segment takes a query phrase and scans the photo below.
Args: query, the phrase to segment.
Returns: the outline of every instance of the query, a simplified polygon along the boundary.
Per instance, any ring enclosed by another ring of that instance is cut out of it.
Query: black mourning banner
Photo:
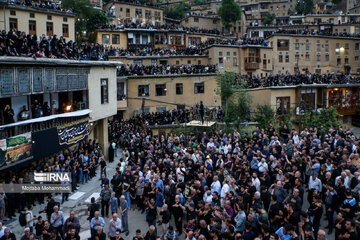
[[[58,137],[59,141],[59,145],[65,145],[63,144],[70,145],[76,143],[84,139],[89,133],[89,119],[85,119],[87,120],[80,120],[76,122],[74,122],[70,124],[57,127]]]

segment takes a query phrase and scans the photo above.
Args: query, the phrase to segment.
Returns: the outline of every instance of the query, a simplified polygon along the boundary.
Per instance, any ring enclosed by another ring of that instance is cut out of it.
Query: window
[[[62,36],[65,37],[69,37],[69,29],[68,24],[63,24],[62,28],[63,32]]]
[[[120,44],[120,35],[118,34],[112,34],[112,44]]]
[[[226,57],[226,62],[230,63],[228,62],[230,62],[230,57]]]
[[[142,18],[142,9],[137,9],[136,7],[135,12],[135,14],[137,18]]]
[[[36,34],[36,21],[33,20],[29,20],[29,34],[34,35]]]
[[[46,24],[46,28],[47,36],[52,36],[53,34],[53,23],[51,22],[47,22]]]
[[[289,55],[285,55],[285,62],[287,62],[288,64],[289,60]]]
[[[145,16],[147,19],[151,19],[151,10],[145,10]]]
[[[304,103],[304,105],[310,107],[310,109],[315,109],[315,93],[302,93],[301,95],[301,99]],[[321,73],[320,71],[319,75]],[[318,70],[317,68],[316,70]]]
[[[321,60],[321,55],[318,54],[317,57],[317,61],[320,62]]]
[[[281,39],[279,39],[277,43],[277,47],[279,51],[289,51],[289,40]]]
[[[329,54],[326,54],[325,57],[325,61],[328,62],[329,60]]]
[[[199,18],[198,17],[194,17],[194,22],[199,22]]]
[[[154,15],[155,20],[161,21],[161,13],[157,11],[156,12],[155,10]]]
[[[227,52],[227,56],[230,56],[230,52]]]
[[[187,60],[187,64],[191,64],[191,60]]]
[[[279,55],[279,63],[282,63],[283,61],[283,55]]]
[[[47,20],[52,20],[52,16],[51,15],[47,15]]]
[[[234,67],[237,66],[237,58],[235,57],[233,57],[233,65]]]
[[[233,52],[233,56],[237,56],[237,53],[235,52]]]
[[[30,13],[29,16],[30,14],[30,18],[35,18],[35,13]]]
[[[63,17],[63,22],[67,22],[68,21],[67,17]]]
[[[310,60],[310,56],[308,52],[307,52],[305,56],[305,60],[308,61]]]
[[[223,59],[221,56],[219,59],[219,68],[223,68]]]
[[[176,94],[178,95],[182,95],[183,93],[183,84],[181,83],[176,83]]]
[[[310,49],[310,43],[306,43],[306,50],[309,51]]]
[[[130,17],[130,9],[128,8],[126,8],[126,17]]]
[[[156,112],[162,112],[166,111],[166,106],[156,106]]]
[[[359,56],[355,56],[355,61],[359,61]]]
[[[337,58],[337,65],[340,66],[341,64],[341,58]]]
[[[355,50],[358,51],[360,50],[360,43],[355,43]]]
[[[138,88],[138,95],[139,97],[144,96],[149,96],[149,85],[139,85]]]
[[[195,94],[204,93],[204,82],[199,82],[201,83],[195,83],[194,86],[194,92]]]
[[[102,34],[102,44],[110,44],[110,35],[108,34]]]
[[[107,103],[109,102],[108,95],[108,79],[101,79],[101,104]]]
[[[290,110],[290,97],[277,97],[276,100],[276,108],[277,114],[287,114]]]
[[[219,52],[219,56],[222,56],[222,52]]]
[[[10,18],[9,21],[10,29],[16,29],[16,31],[18,26],[17,23],[17,19],[13,18]]]
[[[16,11],[14,10],[10,10],[10,15],[12,16],[16,16]]]
[[[166,96],[166,84],[156,84],[155,86],[156,96]]]

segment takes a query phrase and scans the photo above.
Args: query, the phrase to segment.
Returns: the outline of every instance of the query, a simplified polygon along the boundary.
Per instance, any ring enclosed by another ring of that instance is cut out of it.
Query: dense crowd
[[[212,64],[204,65],[150,65],[146,66],[142,65],[135,65],[125,64],[117,67],[117,76],[132,76],[155,75],[163,75],[186,74],[203,74],[216,73],[217,69],[217,65],[210,65]]]
[[[312,30],[302,29],[295,29],[291,30],[287,29],[279,29],[274,33],[283,34],[290,34],[309,35],[314,35],[325,36],[344,37],[360,37],[360,34],[351,34],[346,32],[334,33]]]
[[[252,39],[248,38],[236,39],[220,39],[216,38],[218,39],[209,39],[197,45],[198,48],[206,48],[213,45],[255,45],[268,46],[269,42],[266,40],[261,38],[255,39],[257,38]]]
[[[108,25],[110,24],[104,25],[100,25],[96,27],[99,29],[140,29],[159,30],[180,31],[190,32],[193,33],[201,33],[219,35],[220,31],[216,29],[206,29],[195,27],[189,27],[181,26],[173,24],[161,24],[157,25],[149,24],[141,23],[143,24],[129,23],[124,23],[126,24],[118,25]]]
[[[21,1],[23,0],[7,0],[7,2],[11,5],[18,5],[22,6],[31,7],[35,9],[47,9],[60,11],[65,12],[72,13],[72,11],[63,9],[62,6],[61,1],[57,2],[50,0],[40,0],[36,2],[29,0]]]
[[[192,47],[176,48],[177,47],[169,48],[155,48],[151,46],[147,46],[149,47],[142,47],[136,48],[134,47],[126,49],[114,49],[114,51],[111,50],[113,49],[109,49],[109,56],[193,56],[195,55],[204,56],[208,55],[208,52],[203,50],[200,48],[196,47]]]
[[[235,85],[244,84],[250,88],[258,88],[278,86],[289,86],[309,84],[351,84],[360,83],[360,77],[354,77],[343,74],[303,74],[287,75],[279,74],[277,75],[273,75],[265,77],[258,77],[254,76],[242,75],[237,76]]]
[[[69,149],[58,154],[52,159],[47,159],[41,162],[36,165],[26,169],[24,173],[17,174],[0,180],[1,184],[5,183],[10,184],[31,184],[35,182],[31,174],[34,172],[71,172],[71,189],[74,193],[78,188],[80,184],[84,184],[96,176],[97,167],[101,165],[101,171],[104,171],[106,164],[102,151],[102,147],[94,140],[90,140],[88,141],[80,142],[78,146],[72,150]],[[33,205],[37,202],[41,204],[44,203],[45,194],[11,193],[0,193],[0,222],[4,221],[7,215],[9,221],[14,217],[16,212],[31,211]],[[49,205],[42,211],[46,213],[48,221],[50,221],[54,205],[50,208]],[[26,227],[32,228],[35,223],[35,218],[30,220],[26,223]],[[62,203],[68,200],[69,193],[62,193]],[[51,197],[46,197],[47,201],[55,202]],[[0,231],[0,240],[4,233]]]
[[[112,191],[128,205],[127,209],[135,207],[142,212],[150,227],[144,239],[155,239],[157,235],[167,239],[176,239],[184,233],[186,239],[321,239],[326,239],[326,234],[334,234],[336,239],[357,239],[360,231],[360,207],[359,200],[360,186],[359,141],[348,129],[331,127],[328,132],[321,128],[306,128],[299,133],[285,126],[276,130],[272,124],[267,130],[256,128],[251,135],[239,133],[236,129],[230,134],[214,130],[198,135],[191,133],[187,135],[154,136],[146,126],[146,119],[142,116],[136,116],[127,121],[114,120],[108,124],[113,141],[118,140],[118,144],[123,148],[123,157],[117,169],[118,173],[110,181]],[[169,224],[173,217],[175,226]],[[326,222],[328,226],[321,226],[321,222]],[[326,215],[326,221],[320,221]]]
[[[21,31],[11,30],[7,33],[4,29],[0,34],[0,56],[16,56],[40,58],[55,58],[81,60],[108,60],[108,49],[105,49],[103,45],[86,42],[84,42],[79,45],[72,40],[68,41],[62,36],[58,38],[56,34],[48,37],[44,35],[38,38],[37,35],[31,35]]]

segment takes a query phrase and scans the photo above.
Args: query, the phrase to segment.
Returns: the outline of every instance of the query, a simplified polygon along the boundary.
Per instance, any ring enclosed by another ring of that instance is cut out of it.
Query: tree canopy
[[[314,3],[313,0],[302,0],[298,1],[296,6],[296,10],[298,14],[310,14],[312,11],[314,7]]]
[[[106,24],[108,21],[108,19],[102,11],[94,8],[92,4],[91,4],[89,0],[63,0],[63,7],[66,9],[72,9],[72,11],[76,14],[77,18],[77,20],[75,24],[75,31],[79,34],[85,31],[89,34],[95,30],[96,26],[102,24]]]
[[[239,4],[238,4],[233,0],[223,0],[221,6],[218,11],[218,15],[219,15],[223,24],[226,28],[228,28],[232,27],[235,22],[241,19],[241,10]]]
[[[173,6],[166,7],[164,10],[164,15],[169,18],[179,20],[183,19],[185,15],[186,14],[184,13],[190,9],[190,5],[184,2],[181,3],[177,4],[176,4]]]

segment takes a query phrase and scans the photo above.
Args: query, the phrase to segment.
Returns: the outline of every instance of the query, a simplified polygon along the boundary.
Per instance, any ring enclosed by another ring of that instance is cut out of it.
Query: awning
[[[83,110],[82,110],[71,112],[69,112],[61,114],[57,114],[44,117],[43,117],[21,121],[14,123],[0,126],[0,130],[5,128],[18,126],[30,124],[34,123],[43,122],[59,118],[73,117],[77,117],[84,116],[92,112],[91,110],[87,109]]]

